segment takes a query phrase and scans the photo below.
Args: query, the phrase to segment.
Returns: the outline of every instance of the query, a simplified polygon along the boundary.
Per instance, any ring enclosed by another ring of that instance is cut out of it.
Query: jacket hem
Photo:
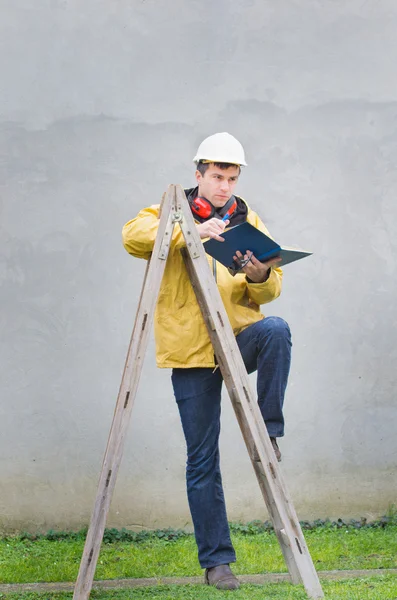
[[[195,363],[183,364],[171,362],[167,362],[161,363],[157,362],[156,364],[158,368],[166,369],[167,368],[172,368],[170,369],[177,368],[185,369],[192,368],[215,368],[215,365],[216,366],[214,362],[210,363],[211,362],[205,363]]]

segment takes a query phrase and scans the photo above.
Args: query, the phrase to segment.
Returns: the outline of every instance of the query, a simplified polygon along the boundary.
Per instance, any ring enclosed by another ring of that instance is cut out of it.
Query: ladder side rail
[[[92,586],[109,508],[115,485],[124,447],[124,440],[129,423],[141,372],[156,304],[165,267],[174,227],[174,219],[176,211],[175,194],[175,187],[170,185],[167,192],[163,197],[158,230],[151,258],[147,266],[133,330],[127,354],[125,365],[99,479],[96,497],[73,596],[73,600],[85,600],[89,598]]]
[[[302,581],[289,541],[281,533],[284,529],[281,518],[278,511],[277,505],[267,483],[266,478],[254,439],[240,400],[240,393],[235,389],[234,379],[231,375],[230,367],[222,349],[218,336],[213,326],[211,318],[204,302],[201,296],[200,287],[196,281],[193,285],[209,334],[227,390],[231,399],[232,405],[238,421],[257,479],[278,539],[293,583],[298,584]],[[196,279],[194,271],[191,264],[191,260],[187,252],[184,249],[182,252],[189,275],[192,281]],[[272,447],[270,452],[274,453]]]
[[[178,205],[182,206],[183,218],[181,225],[184,235],[187,230],[200,257],[194,256],[192,252],[192,243],[188,244],[183,254],[189,253],[188,270],[201,308],[209,330],[214,338],[215,350],[220,366],[225,372],[231,397],[240,404],[241,410],[236,414],[244,417],[245,423],[241,433],[249,432],[247,445],[251,457],[253,452],[252,441],[259,459],[266,483],[263,487],[268,493],[269,500],[275,503],[282,525],[280,532],[284,543],[291,547],[284,555],[288,557],[291,576],[296,581],[297,570],[311,598],[322,598],[323,594],[319,580],[305,542],[297,516],[283,480],[256,399],[252,393],[247,373],[238,347],[218,290],[213,279],[203,247],[197,231],[184,193],[181,187],[177,186]],[[291,553],[296,564],[296,569],[291,560]],[[275,522],[277,529],[280,524]],[[228,371],[224,368],[228,364]]]

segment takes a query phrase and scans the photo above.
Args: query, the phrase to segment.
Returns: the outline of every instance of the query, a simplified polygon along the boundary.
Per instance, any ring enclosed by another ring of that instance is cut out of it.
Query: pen
[[[230,213],[228,212],[223,216],[222,220],[223,222],[229,219],[230,217]]]

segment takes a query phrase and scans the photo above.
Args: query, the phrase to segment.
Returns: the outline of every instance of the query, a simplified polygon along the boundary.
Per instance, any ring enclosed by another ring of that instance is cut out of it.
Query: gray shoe
[[[270,438],[272,445],[274,451],[278,462],[281,462],[281,452],[278,446],[276,438],[272,437],[270,437]]]
[[[206,569],[205,574],[205,584],[213,586],[220,590],[235,590],[239,588],[240,584],[238,580],[234,575],[231,570],[228,564],[225,564]]]

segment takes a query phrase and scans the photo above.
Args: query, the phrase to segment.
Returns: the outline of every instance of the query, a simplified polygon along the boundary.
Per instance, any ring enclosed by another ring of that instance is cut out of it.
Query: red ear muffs
[[[212,218],[215,215],[216,211],[213,205],[206,199],[202,197],[196,197],[191,203],[191,208],[193,213],[204,219]]]
[[[191,208],[192,212],[198,216],[203,219],[208,219],[213,217],[216,215],[221,218],[228,213],[229,217],[234,213],[237,207],[237,199],[232,195],[223,208],[217,211],[210,201],[203,197],[196,197],[191,203]]]

